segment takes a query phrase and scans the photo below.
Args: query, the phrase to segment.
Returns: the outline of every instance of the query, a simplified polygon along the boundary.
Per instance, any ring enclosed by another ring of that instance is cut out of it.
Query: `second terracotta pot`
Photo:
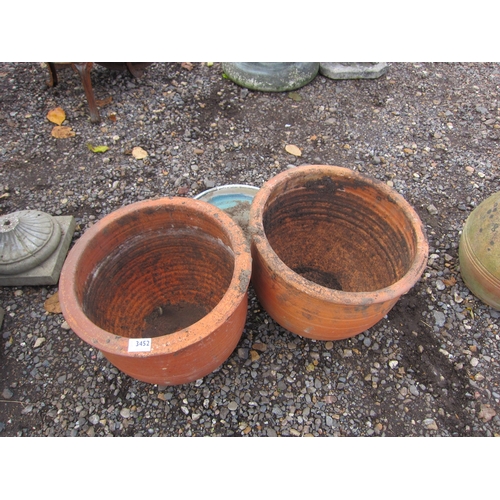
[[[281,326],[301,336],[321,340],[336,340],[351,337],[365,331],[384,317],[402,295],[414,285],[421,275],[427,263],[428,245],[421,221],[414,210],[403,197],[385,184],[345,168],[321,165],[313,165],[287,170],[270,179],[255,196],[250,211],[251,246],[253,262],[252,284],[263,307]]]

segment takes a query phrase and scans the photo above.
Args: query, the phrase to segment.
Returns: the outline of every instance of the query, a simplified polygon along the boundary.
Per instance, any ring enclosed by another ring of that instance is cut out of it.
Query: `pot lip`
[[[313,164],[300,166],[281,172],[266,182],[255,196],[250,209],[250,222],[249,226],[253,245],[257,248],[260,254],[265,254],[268,259],[267,263],[278,279],[283,280],[287,279],[304,293],[323,301],[354,305],[366,305],[370,303],[381,303],[398,298],[409,291],[419,279],[427,264],[428,242],[421,219],[413,208],[404,197],[391,188],[387,184],[345,167]],[[412,222],[416,237],[416,250],[414,259],[404,276],[390,286],[373,291],[363,292],[348,292],[328,288],[313,282],[297,274],[282,261],[270,245],[265,235],[263,224],[263,212],[268,201],[275,188],[297,177],[314,177],[326,173],[341,178],[354,179],[375,188],[391,198]]]
[[[251,275],[251,257],[248,243],[240,227],[226,214],[220,209],[203,201],[179,197],[165,197],[154,200],[144,200],[124,206],[105,216],[84,232],[70,251],[61,271],[59,287],[59,298],[63,315],[72,330],[84,341],[105,353],[137,358],[173,354],[198,343],[222,326],[238,308],[247,293]],[[94,237],[105,230],[119,219],[139,210],[157,208],[164,206],[191,211],[208,216],[227,234],[230,244],[230,250],[234,257],[234,266],[231,281],[223,297],[211,311],[197,322],[181,330],[162,336],[151,338],[151,350],[147,352],[128,352],[130,338],[116,335],[101,328],[91,321],[84,313],[77,296],[75,282],[78,267]]]

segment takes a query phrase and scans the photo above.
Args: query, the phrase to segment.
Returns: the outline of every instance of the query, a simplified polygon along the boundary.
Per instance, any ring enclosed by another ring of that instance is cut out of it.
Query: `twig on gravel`
[[[16,403],[20,404],[24,406],[25,404],[25,403],[21,401],[11,400],[0,400],[0,403]]]

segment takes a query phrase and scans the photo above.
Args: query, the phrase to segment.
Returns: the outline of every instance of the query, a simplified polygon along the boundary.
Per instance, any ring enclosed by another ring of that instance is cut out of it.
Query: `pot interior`
[[[77,294],[80,298],[83,311],[92,322],[102,329],[123,337],[148,338],[169,334],[187,327],[203,318],[220,302],[231,282],[235,264],[234,255],[221,229],[206,224],[204,229],[199,228],[200,222],[189,224],[172,220],[172,213],[162,221],[162,214],[158,213],[148,218],[134,217],[116,222],[113,226],[97,234],[91,247],[83,256],[80,274],[77,278]]]
[[[349,292],[370,292],[390,286],[402,278],[408,271],[415,257],[417,240],[411,221],[399,202],[392,196],[382,191],[370,180],[365,183],[355,178],[325,176],[308,180],[301,178],[288,180],[286,184],[278,186],[270,197],[263,211],[263,226],[266,237],[271,247],[278,256],[291,270],[305,278],[327,288]]]

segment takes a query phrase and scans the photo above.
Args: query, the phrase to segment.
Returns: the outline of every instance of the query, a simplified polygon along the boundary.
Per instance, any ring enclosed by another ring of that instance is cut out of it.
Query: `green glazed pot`
[[[464,226],[459,247],[459,257],[461,274],[464,282],[473,294],[487,304],[495,309],[500,311],[500,191],[485,200],[471,212]]]

